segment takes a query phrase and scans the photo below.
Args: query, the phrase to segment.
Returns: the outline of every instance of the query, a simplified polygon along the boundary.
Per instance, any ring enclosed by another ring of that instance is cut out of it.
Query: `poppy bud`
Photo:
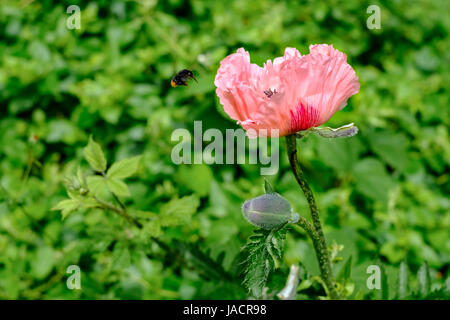
[[[287,223],[291,222],[293,223],[297,222],[299,218],[298,214],[294,212],[292,207],[288,201],[280,195],[276,193],[268,193],[246,201],[245,202],[242,207],[242,212],[245,219],[255,226],[270,230],[280,227]]]

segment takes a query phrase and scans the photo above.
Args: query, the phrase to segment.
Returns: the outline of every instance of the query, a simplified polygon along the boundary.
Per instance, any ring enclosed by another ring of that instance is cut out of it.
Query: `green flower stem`
[[[330,298],[335,299],[339,299],[339,295],[336,289],[335,281],[333,275],[326,240],[322,228],[318,209],[312,191],[300,166],[297,157],[296,139],[295,135],[286,136],[287,149],[290,165],[293,173],[304,194],[309,205],[313,223],[313,230],[310,230],[310,224],[305,224],[303,220],[300,220],[298,224],[303,227],[310,237],[311,237],[317,257],[322,278],[329,292]]]

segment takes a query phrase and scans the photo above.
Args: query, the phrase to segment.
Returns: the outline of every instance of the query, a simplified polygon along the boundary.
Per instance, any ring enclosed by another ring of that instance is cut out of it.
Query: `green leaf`
[[[161,222],[161,226],[173,226],[188,223],[191,217],[196,211],[200,203],[199,199],[196,195],[192,195],[181,198],[176,198],[163,205],[160,210],[159,215]]]
[[[43,279],[49,275],[54,266],[55,260],[55,251],[51,247],[45,246],[40,246],[36,251],[34,258],[31,264],[31,273],[39,280]]]
[[[405,262],[404,261],[400,263],[399,273],[399,277],[398,294],[398,298],[400,299],[404,299],[407,297],[408,291],[408,268]]]
[[[275,193],[273,188],[270,183],[267,179],[264,179],[264,190],[266,194],[268,194]]]
[[[342,296],[347,297],[353,293],[354,289],[354,283],[351,277],[352,267],[352,256],[350,256],[346,261],[344,265],[340,270],[337,277],[337,281],[338,279],[342,285]]]
[[[158,220],[154,220],[145,223],[143,229],[142,228],[142,233],[144,236],[146,240],[151,237],[157,238],[158,237],[162,234],[161,225],[160,221]]]
[[[186,243],[186,242],[174,240],[174,245],[177,249],[186,259],[188,261],[194,265],[198,266],[201,271],[210,278],[216,279],[222,281],[231,281],[232,277],[229,273],[224,270],[223,265],[223,261],[225,252],[221,252],[215,260],[209,254],[202,251],[197,244]]]
[[[113,270],[122,270],[127,268],[130,266],[131,260],[130,250],[123,244],[119,244],[114,247],[114,250],[112,254],[112,266]]]
[[[99,144],[95,142],[92,137],[89,138],[89,142],[87,146],[83,149],[83,153],[85,157],[85,158],[93,170],[94,170],[98,172],[104,172],[106,169],[106,163],[107,165],[106,159],[102,150]]]
[[[107,179],[106,182],[108,187],[111,192],[118,196],[130,196],[130,193],[127,185],[121,180],[113,178],[109,178],[111,179]]]
[[[78,167],[77,171],[77,175],[78,181],[82,187],[86,187],[86,178],[82,172],[80,167]]]
[[[321,139],[317,145],[317,149],[318,155],[320,160],[328,166],[338,171],[350,171],[358,160],[359,155],[365,151],[365,147],[357,136],[356,138],[350,139],[327,140]]]
[[[138,156],[130,158],[124,159],[114,163],[108,170],[107,174],[106,174],[108,178],[110,178],[123,179],[131,176],[136,173],[138,169],[139,163],[141,156]]]
[[[261,297],[271,271],[277,268],[282,257],[284,241],[286,236],[286,228],[276,231],[272,230],[258,229],[254,231],[254,234],[249,237],[247,244],[243,247],[242,251],[246,258],[243,262],[244,266],[244,279],[243,283],[246,287],[251,295],[257,298]]]
[[[68,215],[79,207],[80,203],[80,201],[76,199],[67,199],[61,201],[50,210],[61,210],[62,214],[62,219],[65,219]]]
[[[94,208],[99,206],[99,203],[92,197],[86,197],[81,200],[80,199],[80,204],[83,208],[87,209],[90,208]]]
[[[192,165],[190,166],[186,165],[180,166],[177,173],[175,177],[178,181],[180,185],[184,185],[190,190],[196,193],[200,196],[205,196],[209,194],[211,187],[211,182],[213,179],[213,175],[210,166],[204,164],[200,165]]]
[[[388,197],[388,192],[393,186],[392,179],[388,174],[383,164],[378,160],[374,158],[365,158],[356,164],[353,169],[353,175],[356,181],[356,189],[361,193],[375,200],[387,203]]]
[[[352,256],[350,256],[346,261],[346,263],[342,267],[339,272],[337,278],[339,280],[343,280],[343,282],[346,282],[351,277],[352,263]]]
[[[370,131],[367,136],[373,151],[381,157],[386,163],[399,170],[402,171],[406,170],[408,159],[408,154],[407,150],[409,145],[408,138],[405,134],[401,133],[397,133],[391,130],[385,130],[381,131]]]
[[[96,176],[89,176],[86,178],[87,186],[89,190],[92,194],[96,196],[102,193],[107,190],[107,188],[106,179],[102,176],[94,175]]]

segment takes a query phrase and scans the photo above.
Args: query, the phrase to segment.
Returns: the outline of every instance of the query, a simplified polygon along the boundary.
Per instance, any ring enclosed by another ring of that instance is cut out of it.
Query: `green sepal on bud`
[[[296,135],[297,138],[300,139],[307,136],[309,133],[313,133],[322,137],[327,138],[340,138],[351,137],[357,134],[359,130],[357,126],[352,123],[345,125],[338,128],[322,127],[313,127],[306,130],[297,132]]]
[[[277,193],[271,192],[249,200],[245,201],[242,207],[242,212],[245,219],[250,223],[258,227],[269,230],[280,228],[287,223],[295,223],[299,220],[299,215],[293,211],[291,204],[287,200]]]

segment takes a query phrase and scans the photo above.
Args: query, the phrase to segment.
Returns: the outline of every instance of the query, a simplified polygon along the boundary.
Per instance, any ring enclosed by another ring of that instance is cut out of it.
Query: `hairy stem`
[[[303,228],[310,237],[312,239],[318,238],[317,237],[317,235],[314,229],[314,228],[304,217],[300,216],[298,221],[297,224]]]
[[[298,224],[303,227],[308,234],[312,239],[319,265],[321,276],[325,284],[332,299],[338,299],[339,295],[336,289],[335,281],[333,275],[326,240],[323,232],[318,209],[312,191],[300,166],[297,157],[296,139],[295,135],[290,135],[286,137],[288,155],[291,168],[297,181],[305,196],[309,206],[312,219],[314,232],[312,230],[308,230],[310,226],[309,224],[305,224],[303,220],[299,220]]]

